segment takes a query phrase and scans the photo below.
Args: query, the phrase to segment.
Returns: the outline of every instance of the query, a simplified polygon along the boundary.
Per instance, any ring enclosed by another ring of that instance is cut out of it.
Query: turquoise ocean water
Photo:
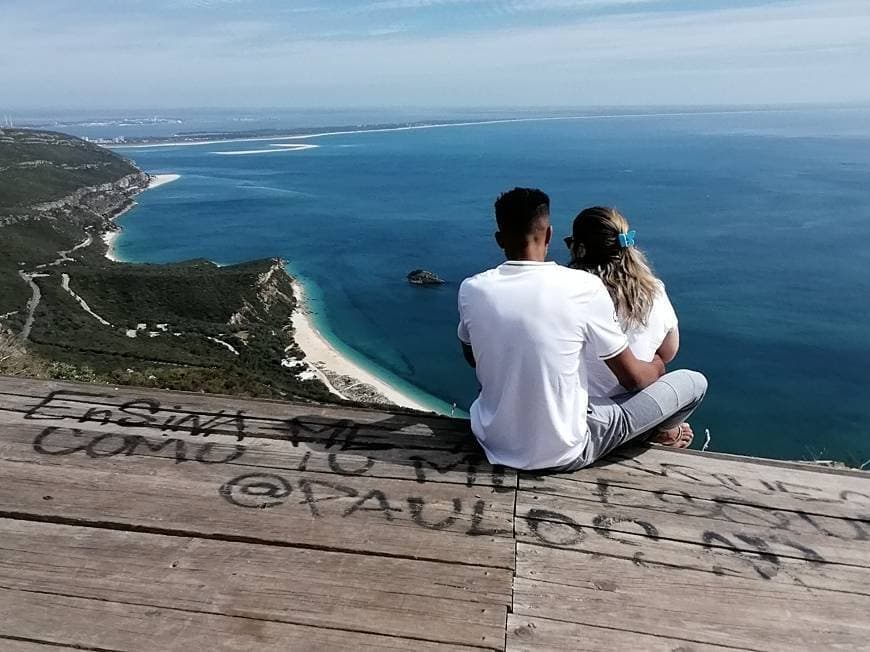
[[[138,207],[124,215],[117,253],[128,261],[166,262],[202,256],[223,264],[270,256],[284,256],[309,289],[319,326],[337,346],[442,409],[454,402],[466,409],[475,395],[476,380],[461,358],[455,338],[457,285],[465,277],[501,261],[493,237],[492,203],[499,192],[517,185],[536,185],[550,194],[556,233],[564,236],[580,207],[612,203],[627,215],[668,289],[681,319],[682,346],[677,365],[703,370],[711,382],[710,396],[692,421],[703,443],[703,430],[710,429],[712,450],[791,459],[837,459],[859,465],[870,458],[870,426],[868,321],[870,310],[870,110],[844,109],[608,117],[335,135],[300,141],[319,145],[311,150],[222,155],[214,152],[272,150],[271,141],[118,150],[149,172],[182,174],[181,180],[140,195]],[[450,281],[438,288],[413,288],[404,279],[408,271],[423,267]],[[566,253],[557,241],[551,258],[565,263]]]

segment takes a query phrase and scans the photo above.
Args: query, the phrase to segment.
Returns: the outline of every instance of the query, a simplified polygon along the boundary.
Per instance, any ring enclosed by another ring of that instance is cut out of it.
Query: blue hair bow
[[[635,242],[636,230],[631,230],[626,233],[620,233],[618,237],[621,248],[626,248],[634,246]]]

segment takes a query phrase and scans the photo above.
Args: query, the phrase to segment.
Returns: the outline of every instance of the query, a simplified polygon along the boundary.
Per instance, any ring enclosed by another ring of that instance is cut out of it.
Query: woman
[[[565,240],[571,252],[571,266],[594,274],[602,280],[613,300],[620,323],[628,338],[631,350],[638,359],[650,362],[658,354],[666,365],[673,360],[679,349],[678,321],[663,284],[654,274],[643,253],[634,246],[635,231],[631,230],[626,218],[615,209],[604,207],[592,207],[582,211],[573,221],[573,234]],[[590,355],[586,359],[589,397],[613,397],[626,392],[604,362]],[[666,445],[683,448],[691,443],[693,435],[690,425],[684,423],[672,429],[657,433],[652,440]]]

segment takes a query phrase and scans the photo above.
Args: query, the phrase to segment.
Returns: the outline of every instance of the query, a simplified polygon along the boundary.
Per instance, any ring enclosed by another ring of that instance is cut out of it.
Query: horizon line
[[[342,129],[322,132],[282,135],[279,131],[271,135],[231,138],[213,138],[205,140],[169,141],[172,136],[161,142],[124,144],[120,143],[107,143],[103,145],[108,149],[137,149],[200,146],[227,143],[235,143],[292,140],[299,140],[360,133],[375,133],[494,125],[535,122],[614,119],[660,117],[681,117],[691,115],[711,116],[716,115],[737,115],[753,113],[776,113],[787,112],[793,109],[783,107],[777,108],[768,108],[723,110],[715,111],[637,113],[595,114],[564,116],[544,116],[475,120],[459,122],[439,122],[389,126],[378,126]],[[225,132],[228,136],[234,132]]]

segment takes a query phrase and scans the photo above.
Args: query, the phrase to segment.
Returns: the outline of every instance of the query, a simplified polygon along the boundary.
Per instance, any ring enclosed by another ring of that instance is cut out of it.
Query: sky
[[[0,0],[0,111],[19,108],[346,107],[426,106],[433,107],[495,107],[829,103],[870,103],[870,0]]]

